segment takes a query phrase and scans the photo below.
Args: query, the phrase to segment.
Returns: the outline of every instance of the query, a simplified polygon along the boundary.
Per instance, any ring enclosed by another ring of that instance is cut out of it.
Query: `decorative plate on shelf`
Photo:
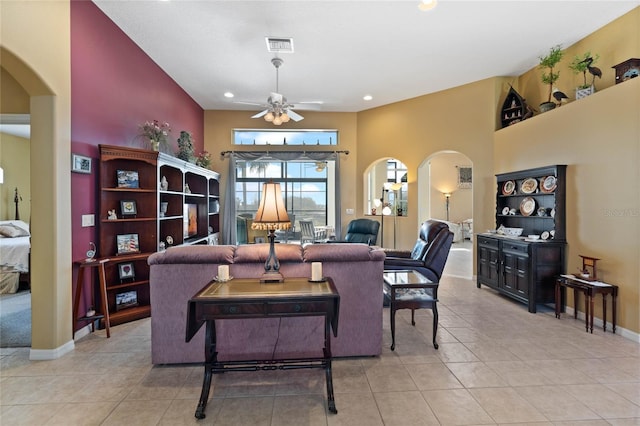
[[[537,180],[533,178],[527,178],[522,182],[521,187],[521,192],[525,194],[531,194],[535,192],[537,188],[538,184]]]
[[[510,210],[508,206],[504,207],[502,211],[502,215],[509,215],[509,212]]]
[[[557,180],[555,176],[546,176],[548,177],[544,177],[541,181],[541,185],[540,185],[542,193],[550,193],[554,191],[556,189],[557,185]]]
[[[520,204],[520,211],[523,216],[530,216],[536,209],[536,204],[535,200],[531,197],[525,197]]]
[[[514,191],[516,186],[514,181],[513,180],[509,180],[509,181],[504,182],[502,189],[502,194],[505,195],[511,195]]]

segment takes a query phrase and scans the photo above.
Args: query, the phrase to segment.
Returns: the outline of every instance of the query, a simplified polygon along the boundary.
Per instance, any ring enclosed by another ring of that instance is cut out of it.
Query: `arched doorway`
[[[472,173],[473,167],[471,159],[462,153],[455,151],[441,151],[433,154],[424,160],[418,168],[418,214],[420,222],[430,219],[434,219],[446,222],[454,234],[454,241],[444,272],[469,279],[473,276],[473,186]]]
[[[31,116],[31,156],[30,160],[31,224],[32,233],[31,248],[32,339],[31,359],[53,359],[61,356],[74,348],[71,331],[71,264],[70,171],[70,87],[64,78],[57,88],[63,92],[57,95],[42,77],[46,72],[37,72],[17,55],[0,45],[0,62],[3,68],[29,95],[29,112]]]

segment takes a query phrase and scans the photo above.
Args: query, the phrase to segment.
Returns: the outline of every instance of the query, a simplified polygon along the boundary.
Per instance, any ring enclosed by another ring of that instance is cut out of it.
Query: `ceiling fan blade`
[[[287,110],[287,115],[293,120],[297,122],[302,120],[305,118],[294,111],[290,109]]]
[[[262,106],[266,105],[264,103],[252,102],[239,101],[234,101],[233,103],[238,104],[249,105]]]
[[[269,111],[269,109],[266,109],[252,116],[251,118],[258,118],[262,117],[268,113]]]

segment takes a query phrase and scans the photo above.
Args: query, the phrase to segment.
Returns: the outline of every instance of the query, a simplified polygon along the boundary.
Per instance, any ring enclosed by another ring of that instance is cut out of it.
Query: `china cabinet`
[[[565,270],[566,229],[565,222],[566,188],[566,165],[557,165],[496,175],[496,231],[479,234],[477,238],[477,288],[483,284],[503,294],[528,304],[529,312],[536,313],[536,303],[549,303],[554,301],[555,278]],[[508,230],[522,229],[521,236],[508,235]]]

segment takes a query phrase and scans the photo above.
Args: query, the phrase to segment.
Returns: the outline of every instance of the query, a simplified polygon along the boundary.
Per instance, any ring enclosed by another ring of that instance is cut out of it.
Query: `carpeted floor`
[[[31,347],[31,293],[27,290],[12,294],[8,294],[0,295],[0,348]]]

